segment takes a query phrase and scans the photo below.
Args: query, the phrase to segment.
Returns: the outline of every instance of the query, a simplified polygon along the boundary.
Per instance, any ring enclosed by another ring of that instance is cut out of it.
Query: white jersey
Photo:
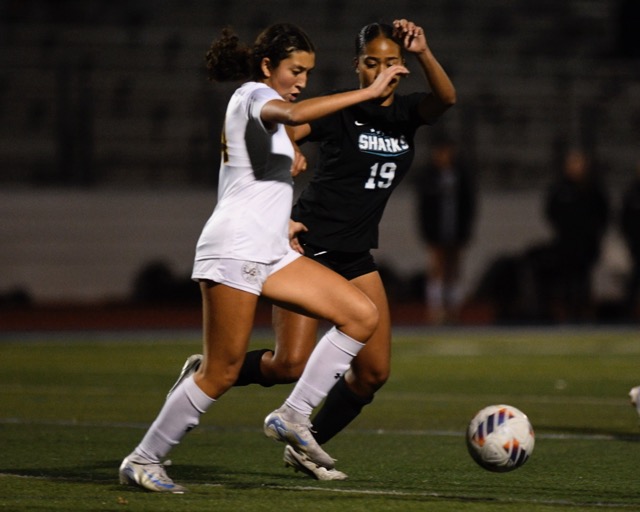
[[[293,197],[293,184],[291,170],[294,154],[293,146],[283,125],[278,124],[276,130],[265,128],[259,115],[267,101],[283,99],[276,91],[262,83],[248,82],[235,91],[228,104],[222,138],[223,142],[217,205],[202,232],[196,247],[196,261],[215,258],[225,258],[264,263],[271,263],[283,257],[288,249],[288,227]]]

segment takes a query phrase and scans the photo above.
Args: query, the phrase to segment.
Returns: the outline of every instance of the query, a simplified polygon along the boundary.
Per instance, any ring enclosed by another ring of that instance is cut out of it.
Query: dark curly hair
[[[315,47],[305,32],[297,26],[286,23],[278,23],[267,28],[258,36],[252,47],[243,44],[230,27],[224,28],[220,38],[214,40],[206,54],[207,67],[209,80],[214,82],[235,81],[251,79],[258,80],[264,78],[260,66],[263,59],[268,57],[274,69],[294,51],[303,51],[315,54]]]

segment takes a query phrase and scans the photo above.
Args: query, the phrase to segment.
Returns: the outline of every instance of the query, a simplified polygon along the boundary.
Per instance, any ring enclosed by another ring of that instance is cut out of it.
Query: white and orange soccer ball
[[[491,405],[480,410],[469,423],[466,438],[468,451],[475,462],[485,469],[495,472],[509,472],[522,466],[531,456],[535,442],[534,431],[530,422],[526,415],[518,409],[509,405]]]

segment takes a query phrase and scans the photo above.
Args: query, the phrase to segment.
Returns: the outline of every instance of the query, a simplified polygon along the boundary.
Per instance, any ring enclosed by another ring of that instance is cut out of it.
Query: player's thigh
[[[358,354],[352,363],[353,372],[357,375],[364,375],[377,381],[385,381],[388,377],[390,369],[391,339],[391,321],[387,295],[382,281],[378,272],[372,272],[356,278],[350,281],[365,293],[376,306],[379,314],[379,320],[376,328],[364,347]]]
[[[199,374],[204,378],[207,393],[215,398],[217,393],[224,392],[226,387],[234,382],[244,359],[253,327],[258,296],[252,293],[209,281],[200,281],[203,304],[203,365]]]
[[[367,324],[367,328],[373,329],[377,322],[377,312],[374,304],[368,297],[346,279],[317,262],[305,257],[301,257],[269,276],[263,286],[263,295],[286,309],[303,313],[318,318],[323,318],[339,326],[353,322]]]

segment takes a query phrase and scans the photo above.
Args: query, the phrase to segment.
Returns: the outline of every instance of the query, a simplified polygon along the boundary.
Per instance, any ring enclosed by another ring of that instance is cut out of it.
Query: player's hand
[[[405,19],[400,19],[393,22],[394,31],[394,35],[402,41],[405,50],[412,53],[420,53],[427,50],[427,43],[424,31],[421,27],[410,21]]]
[[[409,70],[403,65],[393,65],[380,72],[372,84],[366,88],[372,93],[374,98],[378,98],[388,93],[387,87],[393,84],[399,80],[400,78],[409,74]]]
[[[292,165],[291,172],[292,176],[295,177],[301,173],[307,170],[307,161],[305,156],[300,151],[297,145],[294,143],[294,157]]]
[[[308,228],[302,223],[289,219],[289,235],[290,245],[292,249],[299,253],[304,255],[304,250],[298,239],[298,234],[301,232],[307,232]]]

